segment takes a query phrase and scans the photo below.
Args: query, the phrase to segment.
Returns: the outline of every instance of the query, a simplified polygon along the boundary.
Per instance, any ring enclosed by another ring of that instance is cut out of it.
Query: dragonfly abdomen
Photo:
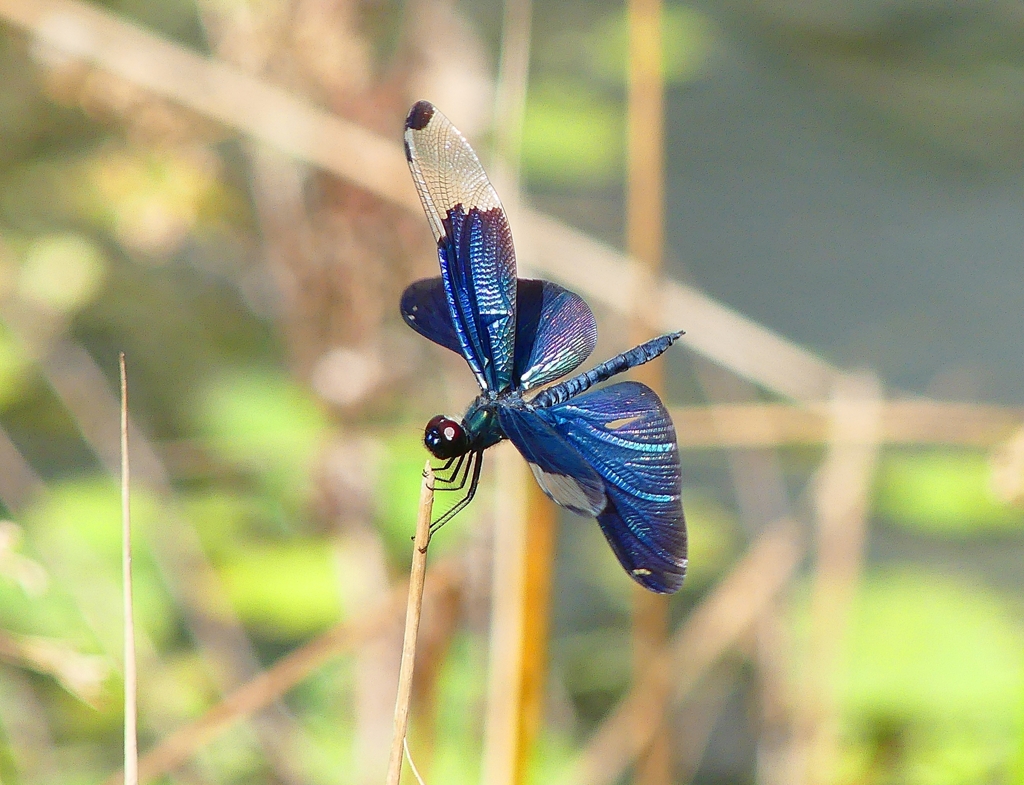
[[[595,385],[631,368],[653,360],[664,352],[684,333],[681,331],[660,336],[614,357],[586,372],[544,390],[530,401],[535,408],[545,408],[562,403]]]

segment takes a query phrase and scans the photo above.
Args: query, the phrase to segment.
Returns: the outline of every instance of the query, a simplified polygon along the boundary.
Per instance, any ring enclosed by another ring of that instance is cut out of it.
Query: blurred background
[[[643,35],[637,12],[609,0],[488,3],[481,0],[0,0],[0,783],[110,783],[122,764],[117,352],[127,353],[131,407],[141,744],[153,781],[171,783],[381,783],[390,741],[408,562],[429,416],[461,413],[476,392],[465,362],[405,328],[396,308],[404,286],[437,272],[433,244],[399,151],[405,113],[417,98],[434,101],[472,140],[510,210],[523,273],[553,278],[587,297],[599,318],[598,362],[652,330],[686,329],[687,337],[661,359],[661,386],[679,432],[692,561],[684,589],[656,611],[665,630],[644,638],[636,592],[592,521],[552,513],[535,498],[515,456],[489,451],[479,498],[434,538],[409,745],[427,783],[1004,783],[1024,781],[1024,278],[1024,11],[999,0],[722,0],[662,6],[654,114],[643,115]],[[509,535],[550,578],[498,565]],[[230,694],[248,696],[204,724],[195,724]],[[274,683],[252,679],[282,661]],[[510,645],[502,627],[528,631]]]

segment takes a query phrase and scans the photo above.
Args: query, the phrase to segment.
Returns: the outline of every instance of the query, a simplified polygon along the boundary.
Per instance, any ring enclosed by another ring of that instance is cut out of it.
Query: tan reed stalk
[[[790,581],[804,553],[798,525],[791,521],[784,520],[771,524],[753,543],[747,553],[690,614],[658,656],[673,679],[667,689],[657,669],[632,684],[629,692],[606,717],[587,743],[558,779],[559,785],[612,785],[617,782],[635,758],[648,747],[660,724],[660,718],[650,712],[650,706],[667,693],[670,705],[678,705],[696,686],[730,649],[735,648]]]
[[[119,358],[121,401],[120,418],[121,471],[122,539],[123,614],[124,618],[124,755],[125,785],[137,785],[139,764],[137,730],[137,672],[132,583],[132,557],[130,503],[130,466],[128,448],[128,392],[125,356],[121,351]]]
[[[523,785],[541,724],[547,662],[550,597],[557,518],[552,504],[535,483],[518,455],[503,454],[497,462],[500,511],[495,520],[492,591],[490,672],[481,778],[490,785]],[[505,0],[499,73],[495,99],[495,126],[493,178],[513,227],[518,227],[521,208],[520,156],[529,74],[533,10],[531,0]],[[529,268],[533,254],[531,245],[516,242],[522,270]]]
[[[272,666],[234,691],[196,720],[176,730],[143,755],[140,761],[140,779],[148,781],[167,774],[184,763],[199,750],[235,724],[269,706],[326,663],[367,641],[383,634],[399,618],[408,587],[404,584],[395,586],[381,602],[369,608],[356,618],[343,622],[280,659]],[[466,578],[462,561],[449,557],[438,562],[431,572],[431,580],[425,589],[425,596],[439,595],[460,587]],[[122,785],[124,776],[119,772],[106,779],[103,785]]]
[[[873,373],[845,376],[837,383],[832,403],[831,443],[813,484],[816,519],[816,551],[810,590],[810,621],[807,659],[803,669],[803,694],[798,704],[794,771],[787,781],[801,785],[823,785],[835,781],[841,755],[840,738],[841,703],[837,686],[845,666],[845,646],[853,605],[864,564],[874,477],[878,459],[883,390]]]
[[[634,294],[633,344],[652,338],[652,327],[644,316],[658,298],[658,289],[652,284],[661,274],[664,240],[664,191],[663,92],[661,24],[662,0],[628,0],[629,33],[627,134],[628,154],[626,215],[626,243],[628,252],[637,262],[637,283]],[[634,682],[649,678],[660,666],[659,654],[669,637],[669,599],[634,586],[632,637]],[[660,720],[650,743],[638,758],[633,781],[636,785],[669,785],[672,779],[673,759],[668,710],[667,686],[669,675],[665,672],[656,674],[666,685],[650,706],[650,712]],[[663,367],[661,363],[651,363],[635,370],[632,376],[663,394]]]
[[[0,0],[0,18],[62,51],[256,139],[268,143],[306,163],[336,175],[420,216],[422,207],[409,178],[404,152],[395,138],[386,139],[232,67],[153,34],[93,4],[74,0]],[[689,348],[744,377],[785,397],[811,402],[827,398],[838,370],[820,358],[696,290],[670,280],[660,279],[656,287],[662,294],[660,308],[647,308],[651,328],[662,330],[678,329],[678,313],[688,314],[688,323],[702,325],[687,338]],[[529,209],[521,209],[515,221],[518,246],[531,248],[529,263],[520,270],[559,281],[589,300],[621,312],[634,309],[631,298],[623,298],[623,290],[633,286],[635,276],[622,254],[552,218]],[[62,25],[50,24],[54,13],[59,13]]]
[[[434,489],[434,476],[428,459],[424,467],[410,576],[405,631],[395,712],[393,740],[386,781],[386,785],[399,785],[403,760],[403,753],[408,724],[416,646],[422,606]]]

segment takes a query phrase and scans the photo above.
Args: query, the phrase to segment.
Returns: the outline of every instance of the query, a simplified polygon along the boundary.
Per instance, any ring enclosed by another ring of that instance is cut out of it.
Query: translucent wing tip
[[[436,111],[434,106],[428,101],[422,100],[415,103],[408,114],[406,121],[406,128],[413,130],[422,130],[429,122]]]

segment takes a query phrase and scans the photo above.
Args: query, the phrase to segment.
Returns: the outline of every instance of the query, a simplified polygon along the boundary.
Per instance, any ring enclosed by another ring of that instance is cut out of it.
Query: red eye
[[[424,442],[429,451],[436,457],[440,459],[447,459],[459,456],[467,452],[469,448],[469,442],[465,430],[461,424],[443,415],[437,415],[428,422],[424,434]]]

